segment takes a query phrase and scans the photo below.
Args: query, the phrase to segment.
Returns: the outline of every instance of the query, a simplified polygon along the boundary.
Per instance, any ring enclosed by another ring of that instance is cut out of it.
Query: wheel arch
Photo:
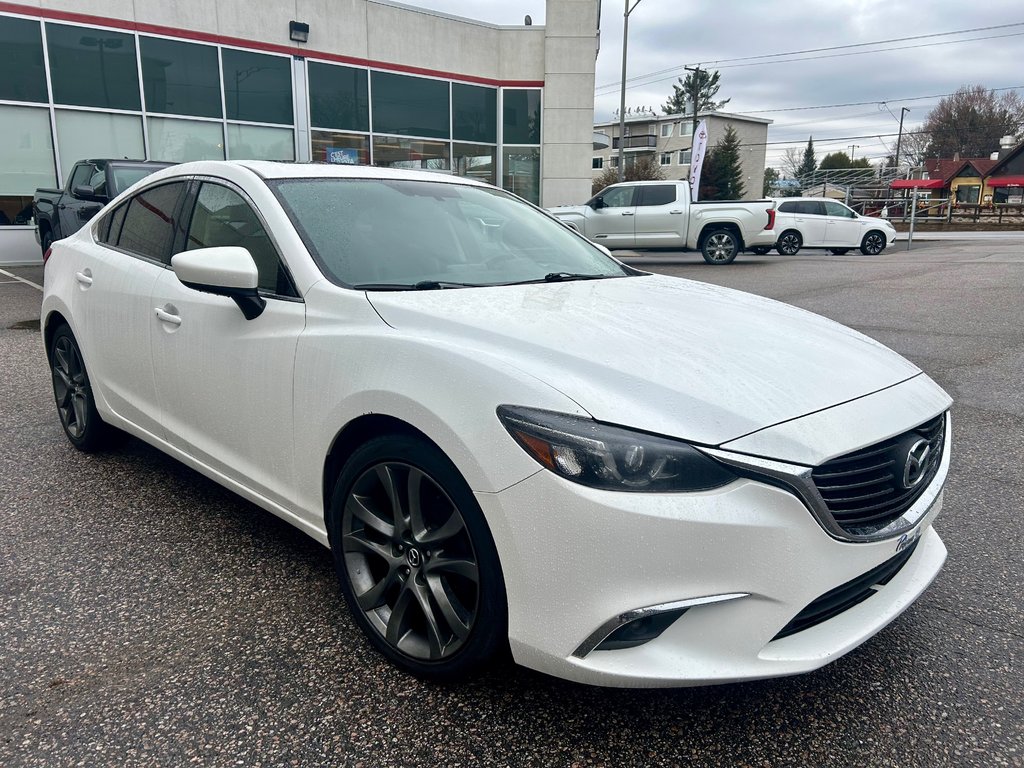
[[[64,315],[60,310],[52,310],[47,314],[42,328],[45,351],[47,358],[50,363],[51,348],[53,337],[58,328],[62,325],[68,325],[70,328],[70,324]]]
[[[738,251],[745,250],[745,244],[741,228],[737,223],[729,221],[724,221],[720,222],[714,222],[706,224],[701,230],[697,240],[697,250],[702,248],[707,237],[716,230],[725,230],[729,231],[736,236],[738,244]]]

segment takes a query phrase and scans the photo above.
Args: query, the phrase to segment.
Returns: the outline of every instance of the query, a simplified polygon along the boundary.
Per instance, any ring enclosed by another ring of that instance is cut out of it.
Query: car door
[[[76,232],[96,215],[104,204],[75,197],[73,193],[77,186],[89,186],[92,179],[97,175],[102,177],[103,171],[93,164],[87,163],[79,163],[74,167],[67,191],[62,197],[58,205],[58,213],[61,237],[68,237]]]
[[[826,244],[827,223],[824,206],[821,201],[805,200],[797,203],[796,217],[794,217],[796,228],[800,231],[804,247],[822,247]]]
[[[634,223],[636,247],[681,247],[686,222],[684,214],[685,206],[676,200],[678,185],[671,184],[650,184],[638,186]]]
[[[79,289],[73,300],[73,314],[83,321],[78,333],[94,388],[112,411],[144,432],[162,437],[158,411],[150,345],[151,308],[150,294],[159,277],[166,272],[165,265],[186,184],[180,181],[147,187],[103,217],[97,224],[97,243],[86,242],[84,255],[75,274]]]
[[[836,201],[824,201],[827,222],[826,241],[829,246],[852,248],[860,246],[865,228],[856,213],[846,206]]]
[[[592,206],[587,215],[587,233],[591,240],[611,248],[635,248],[634,238],[635,228],[634,222],[636,210],[635,196],[637,185],[617,185],[607,189],[594,200],[601,200],[604,205]]]
[[[232,299],[186,288],[172,270],[166,270],[153,287],[150,306],[154,367],[161,418],[170,443],[206,465],[285,507],[294,472],[292,421],[293,367],[297,340],[305,325],[305,309],[265,222],[243,190],[223,180],[205,179],[197,181],[188,207],[185,232],[174,248],[179,251],[218,246],[246,247],[258,267],[260,292],[267,304],[259,317],[248,321]]]

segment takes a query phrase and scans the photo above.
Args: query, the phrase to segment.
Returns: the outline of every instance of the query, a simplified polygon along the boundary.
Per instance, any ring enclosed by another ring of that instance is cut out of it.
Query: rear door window
[[[117,247],[138,255],[168,264],[178,204],[185,185],[182,181],[148,188],[130,199],[117,240]],[[113,234],[116,218],[116,211],[110,228]]]
[[[639,188],[640,192],[639,199],[637,203],[638,206],[659,206],[674,203],[676,200],[676,185],[667,184],[665,185],[647,185]]]

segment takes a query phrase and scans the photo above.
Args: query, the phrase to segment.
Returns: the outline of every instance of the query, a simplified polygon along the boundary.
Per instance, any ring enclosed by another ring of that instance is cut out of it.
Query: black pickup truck
[[[71,172],[65,190],[37,188],[33,201],[33,211],[37,227],[37,238],[44,253],[48,250],[53,241],[66,237],[77,231],[95,216],[106,203],[127,188],[155,171],[174,165],[173,163],[138,160],[89,159],[76,163]]]

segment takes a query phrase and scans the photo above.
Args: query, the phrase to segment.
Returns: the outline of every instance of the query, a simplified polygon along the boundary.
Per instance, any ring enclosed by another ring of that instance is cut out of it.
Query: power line
[[[855,51],[817,56],[802,56],[798,58],[780,58],[788,56],[795,56],[807,53],[882,45],[910,40],[936,37],[980,31],[1024,26],[1024,21],[1010,24],[903,38],[792,52],[719,60],[710,63],[719,64],[715,68],[720,69],[806,61],[895,51],[1019,36],[1024,32],[1017,32],[1000,35],[992,35],[944,41],[934,41],[917,45],[897,46],[867,51]],[[646,85],[676,77],[678,73],[685,66],[676,66],[631,77],[626,80],[627,83]],[[604,84],[595,88],[596,92],[603,91],[620,87],[621,82]],[[672,73],[665,77],[657,77],[667,73]]]
[[[892,103],[943,98],[954,95],[954,93],[948,93],[934,95],[883,99],[870,101],[835,104],[792,107],[757,110],[745,110],[743,114],[749,115],[754,114],[783,112],[845,107]],[[1024,89],[1024,85],[988,89],[995,92]]]

